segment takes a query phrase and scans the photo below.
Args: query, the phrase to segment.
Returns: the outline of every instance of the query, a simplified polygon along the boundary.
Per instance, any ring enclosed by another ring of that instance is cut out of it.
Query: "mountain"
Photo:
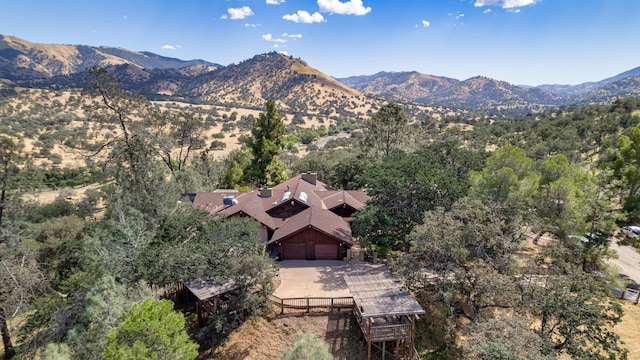
[[[462,81],[445,77],[423,74],[415,72],[382,72],[369,76],[357,76],[338,79],[340,81],[365,93],[383,97],[389,100],[397,100],[412,101],[456,108],[481,108],[543,106],[554,105],[559,102],[559,98],[548,92],[541,89],[520,87],[501,81],[479,76]]]
[[[614,81],[600,85],[587,92],[575,95],[571,98],[576,103],[582,105],[591,105],[608,104],[617,98],[634,97],[640,97],[640,75],[632,76],[621,78]]]
[[[278,53],[273,52],[265,54],[257,55],[248,60],[197,76],[179,92],[185,97],[201,99],[212,102],[229,103],[258,108],[263,107],[266,99],[277,100],[284,110],[290,110],[296,112],[315,112],[329,115],[333,110],[354,113],[368,108],[379,101],[368,98],[358,91],[336,80],[308,65],[305,61]]]
[[[381,72],[368,76],[359,76],[337,79],[337,80],[362,92],[379,96],[386,98],[390,100],[397,99],[401,99],[414,101],[427,98],[435,94],[446,92],[461,81],[449,78],[423,74],[414,71],[412,72]]]
[[[629,70],[609,78],[604,79],[596,82],[590,82],[574,85],[568,85],[548,84],[537,86],[536,88],[544,90],[560,96],[584,98],[591,98],[598,95],[600,89],[604,88],[611,84],[627,78],[635,78],[640,77],[640,67],[636,67],[636,68]],[[633,93],[634,91],[629,92],[628,89],[621,92],[622,93],[610,94],[614,96],[625,96],[624,93]],[[625,88],[624,84],[621,88]],[[590,93],[592,95],[586,95]]]
[[[18,86],[55,88],[83,87],[87,68],[94,66],[105,67],[123,82],[125,88],[155,100],[163,99],[196,102],[253,109],[261,109],[267,99],[274,99],[285,112],[316,116],[343,118],[362,118],[386,100],[402,103],[407,111],[414,114],[433,111],[435,107],[454,109],[475,110],[503,115],[521,111],[535,111],[551,107],[574,104],[607,104],[616,97],[638,96],[640,89],[640,67],[600,81],[574,85],[516,86],[503,81],[479,76],[462,81],[455,79],[416,72],[382,72],[372,75],[335,79],[310,66],[304,60],[273,52],[259,55],[236,64],[225,66],[200,60],[183,60],[161,56],[148,52],[139,52],[113,47],[77,45],[38,44],[10,36],[0,35],[0,80],[5,79]]]
[[[311,67],[305,61],[273,52],[255,56],[238,64],[233,64],[227,67],[200,60],[187,61],[165,57],[148,52],[137,52],[115,47],[96,47],[81,45],[37,44],[16,37],[0,35],[0,79],[8,80],[19,86],[52,88],[56,89],[85,87],[86,69],[95,66],[104,67],[117,78],[121,80],[124,88],[152,99],[167,99],[209,103],[235,107],[261,109],[268,98],[276,100],[283,111],[297,112],[309,115],[335,116],[339,114],[361,118],[373,107],[381,104],[381,100],[370,98]]]
[[[188,61],[166,57],[147,52],[136,52],[124,49],[111,47],[95,47],[83,45],[37,44],[12,36],[0,35],[0,78],[15,80],[49,79],[58,76],[70,75],[83,72],[88,68],[95,66],[107,67],[117,65],[132,64],[145,69],[161,69],[178,68],[201,65],[217,68],[221,66],[201,60],[192,60]]]

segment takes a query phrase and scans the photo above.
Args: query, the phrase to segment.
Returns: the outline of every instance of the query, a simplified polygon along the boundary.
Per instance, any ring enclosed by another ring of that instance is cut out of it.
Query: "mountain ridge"
[[[148,52],[138,52],[116,47],[79,45],[51,44],[38,44],[14,36],[0,35],[0,78],[11,80],[43,79],[63,75],[69,75],[83,71],[93,66],[100,66],[104,67],[131,63],[143,68],[156,68],[161,69],[185,67],[196,65],[206,65],[218,68],[222,65],[199,60],[184,60],[166,57]]]
[[[571,104],[606,104],[618,97],[640,95],[640,67],[600,81],[574,85],[562,85],[520,86],[482,76],[477,76],[464,80],[425,74],[415,71],[391,72],[382,71],[372,75],[360,75],[344,78],[334,78],[312,67],[302,59],[274,52],[258,55],[235,64],[225,66],[202,60],[184,60],[166,57],[146,51],[136,51],[115,47],[79,45],[39,44],[11,36],[0,35],[0,77],[24,86],[81,87],[88,67],[96,66],[106,67],[122,80],[125,88],[136,91],[151,98],[170,98],[260,108],[266,99],[278,100],[286,111],[328,115],[342,112],[361,117],[382,101],[391,101],[420,106],[487,111],[497,114],[503,111],[534,111]]]

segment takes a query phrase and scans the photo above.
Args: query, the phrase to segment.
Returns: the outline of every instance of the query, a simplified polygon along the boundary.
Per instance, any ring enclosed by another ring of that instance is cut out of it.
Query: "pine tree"
[[[251,137],[247,139],[245,144],[253,156],[253,160],[247,172],[248,178],[248,182],[255,182],[262,185],[272,185],[280,182],[286,179],[284,172],[287,168],[277,157],[281,150],[283,138],[286,130],[282,115],[273,100],[268,100],[266,104],[266,111],[261,113],[257,119],[255,119],[251,126]]]
[[[119,326],[109,334],[107,341],[108,345],[102,354],[107,360],[114,359],[122,360],[127,359],[194,359],[198,356],[198,345],[190,340],[185,330],[185,320],[183,315],[174,311],[172,302],[168,300],[157,301],[153,300],[145,300],[140,305],[135,305]]]

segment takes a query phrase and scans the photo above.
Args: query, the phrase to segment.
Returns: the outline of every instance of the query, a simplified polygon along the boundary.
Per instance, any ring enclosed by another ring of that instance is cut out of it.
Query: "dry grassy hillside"
[[[0,50],[7,49],[12,49],[15,53],[15,57],[14,62],[18,69],[22,69],[38,75],[52,77],[50,76],[71,74],[78,71],[78,69],[87,58],[84,58],[80,48],[76,46],[55,44],[37,44],[16,37],[8,36],[2,36],[0,39]],[[123,64],[127,62],[120,58],[104,53],[96,53],[95,56],[100,58],[100,62],[105,66],[110,65]]]
[[[108,126],[98,129],[100,125],[85,112],[87,106],[93,106],[79,90],[58,90],[9,87],[13,93],[9,96],[0,97],[0,115],[3,120],[1,126],[2,132],[23,138],[27,150],[38,165],[77,166],[86,154],[77,151],[74,146],[79,140],[88,136],[89,130],[97,131],[104,136],[110,133],[115,134],[118,130]],[[289,130],[296,128],[305,129],[324,127],[339,132],[359,127],[361,122],[377,111],[378,103],[361,95],[354,95],[345,109],[339,106],[337,98],[347,96],[342,92],[336,92],[344,86],[330,78],[321,77],[322,81],[299,84],[301,100],[303,93],[314,91],[318,96],[300,103],[306,105],[305,112],[296,112],[286,108],[289,101],[297,101],[293,92],[284,99],[276,102],[282,113]],[[243,135],[247,135],[252,118],[257,117],[264,109],[264,102],[260,106],[248,107],[228,105],[194,104],[177,101],[153,101],[159,108],[185,111],[202,117],[206,121],[205,146],[209,145],[215,140],[224,142],[226,147],[213,149],[214,153],[222,156],[240,146],[239,138]],[[439,117],[453,113],[441,113],[439,109],[416,105],[405,105],[405,109],[413,119],[419,120],[427,116]],[[290,60],[296,69],[312,75],[315,70],[309,67],[302,67],[300,60]]]

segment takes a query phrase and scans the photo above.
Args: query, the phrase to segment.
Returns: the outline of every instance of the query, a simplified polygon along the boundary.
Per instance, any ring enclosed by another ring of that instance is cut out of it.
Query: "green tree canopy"
[[[449,209],[454,202],[466,194],[468,187],[466,179],[469,171],[481,167],[483,154],[459,148],[456,143],[446,143],[446,142],[423,147],[414,153],[395,152],[382,160],[380,164],[367,168],[364,180],[369,188],[368,192],[373,198],[362,211],[358,213],[352,227],[355,235],[361,237],[364,243],[390,248],[408,248],[405,238],[415,226],[422,221],[424,212],[439,207]]]
[[[185,320],[183,314],[173,311],[173,303],[168,300],[145,300],[140,304],[134,306],[117,328],[110,332],[107,341],[107,346],[103,353],[104,358],[108,360],[171,359],[192,360],[198,356],[198,345],[191,341],[185,330]]]
[[[480,171],[471,171],[469,175],[469,182],[471,186],[471,194],[486,201],[501,203],[507,202],[508,200],[512,203],[521,203],[537,186],[537,179],[531,177],[532,161],[523,150],[511,145],[508,145],[498,149],[489,157],[486,160],[484,168]]]
[[[387,103],[380,108],[372,117],[365,122],[366,133],[363,143],[365,149],[373,155],[378,155],[389,156],[394,149],[402,149],[408,142],[409,133],[408,122],[408,118],[401,105],[393,103]]]
[[[620,196],[622,200],[624,209],[628,214],[629,220],[633,220],[637,219],[640,213],[640,200],[639,196],[640,188],[640,123],[632,128],[630,134],[620,136],[618,143],[616,148],[611,147],[607,149],[607,154],[608,160],[605,165],[611,170],[611,176],[610,181],[620,192]]]
[[[534,281],[524,284],[523,303],[529,316],[535,319],[533,329],[542,339],[546,346],[546,353],[550,355],[558,355],[565,354],[574,359],[627,359],[628,351],[624,348],[619,336],[611,329],[622,320],[623,311],[620,303],[607,295],[601,284],[590,274],[586,274],[580,271],[575,271],[567,275],[550,276],[543,281]]]
[[[286,178],[284,165],[277,157],[281,150],[286,128],[281,114],[273,100],[266,101],[266,110],[259,114],[259,118],[255,119],[251,126],[251,135],[245,142],[246,147],[250,150],[253,158],[246,175],[249,182],[254,182],[265,185],[271,185],[279,183]]]

